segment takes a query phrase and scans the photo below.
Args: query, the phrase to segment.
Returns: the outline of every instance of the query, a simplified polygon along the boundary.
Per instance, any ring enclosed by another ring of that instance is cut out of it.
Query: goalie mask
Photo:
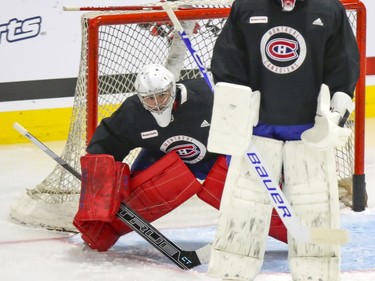
[[[285,12],[289,12],[293,10],[295,6],[295,4],[297,0],[279,0],[280,3],[281,1],[282,10]]]
[[[143,69],[141,69],[136,78],[135,87],[136,92],[144,108],[152,114],[160,127],[164,127],[168,126],[171,120],[171,114],[176,92],[176,84],[174,75],[163,66],[159,64],[146,65]]]

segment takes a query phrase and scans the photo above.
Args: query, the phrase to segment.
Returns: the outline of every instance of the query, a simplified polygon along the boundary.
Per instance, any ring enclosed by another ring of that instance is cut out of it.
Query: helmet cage
[[[280,0],[281,2],[282,10],[285,12],[289,12],[293,10],[295,6],[296,0]]]
[[[137,94],[144,108],[149,111],[153,113],[157,113],[160,114],[164,111],[171,106],[175,99],[175,91],[173,91],[173,84],[172,82],[164,88],[160,90],[152,92],[137,92]]]

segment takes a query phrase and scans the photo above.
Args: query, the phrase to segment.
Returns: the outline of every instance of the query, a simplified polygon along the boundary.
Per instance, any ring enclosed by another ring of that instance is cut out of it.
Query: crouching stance
[[[197,181],[195,177],[176,153],[172,152],[167,154],[148,168],[131,176],[127,164],[115,161],[111,155],[87,155],[81,158],[82,176],[82,187],[79,208],[73,223],[82,235],[82,239],[93,249],[100,251],[105,251],[112,247],[121,236],[133,230],[115,216],[122,202],[134,210],[147,221],[151,222],[165,215],[176,208],[194,195],[213,207],[217,209],[219,208],[227,170],[225,157],[219,157],[202,185]],[[287,237],[285,228],[278,216],[274,214],[272,226],[269,231],[269,235],[286,243]]]
[[[132,230],[122,222],[115,216],[122,201],[146,220],[151,222],[163,216],[196,194],[199,198],[215,208],[219,208],[227,171],[227,165],[225,156],[207,151],[207,142],[212,112],[213,98],[212,92],[203,79],[193,79],[176,83],[174,75],[159,63],[146,66],[139,71],[134,84],[136,95],[127,98],[119,108],[109,117],[103,119],[97,128],[87,148],[88,155],[81,158],[82,176],[81,204],[73,223],[82,234],[83,239],[94,249],[105,251],[111,247],[120,236]],[[274,226],[270,230],[270,235],[286,243],[286,229],[276,215]],[[141,148],[141,151],[131,166],[131,174],[128,166],[122,162],[134,148]],[[204,180],[202,186],[196,179]]]

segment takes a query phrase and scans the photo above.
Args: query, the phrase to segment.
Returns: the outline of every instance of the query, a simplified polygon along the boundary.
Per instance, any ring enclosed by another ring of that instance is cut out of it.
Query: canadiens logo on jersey
[[[298,69],[303,63],[306,57],[306,42],[302,35],[296,30],[287,26],[278,26],[270,29],[263,35],[260,46],[263,65],[269,70],[275,73],[282,74],[288,74]]]
[[[206,154],[207,151],[205,146],[199,141],[191,137],[182,135],[178,135],[167,139],[168,140],[164,141],[160,148],[160,150],[166,153],[168,152],[175,151],[180,158],[187,164],[194,164],[202,160]]]

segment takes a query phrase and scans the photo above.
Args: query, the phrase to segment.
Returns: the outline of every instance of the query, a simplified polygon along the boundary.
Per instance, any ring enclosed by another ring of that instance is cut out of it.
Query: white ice
[[[43,281],[105,281],[117,280],[136,281],[181,281],[202,280],[209,281],[220,280],[206,275],[207,265],[202,265],[187,271],[181,270],[136,234],[132,233],[121,238],[115,246],[107,252],[99,253],[84,247],[79,235],[50,231],[44,229],[32,228],[16,224],[9,219],[10,206],[16,197],[27,188],[31,188],[42,181],[53,169],[55,162],[31,143],[13,145],[0,145],[0,281],[34,280]],[[366,119],[366,155],[365,168],[367,191],[369,196],[368,207],[365,211],[356,213],[347,208],[341,211],[342,226],[350,231],[352,238],[350,243],[342,247],[342,281],[375,281],[375,275],[375,196],[375,119]],[[191,250],[196,249],[212,241],[215,234],[215,224],[217,220],[217,211],[194,198],[169,215],[154,223],[168,238],[184,249]],[[261,274],[257,277],[256,281],[291,281],[287,260],[287,246],[269,237],[264,265]],[[63,150],[64,142],[48,142],[47,145],[58,154]]]

